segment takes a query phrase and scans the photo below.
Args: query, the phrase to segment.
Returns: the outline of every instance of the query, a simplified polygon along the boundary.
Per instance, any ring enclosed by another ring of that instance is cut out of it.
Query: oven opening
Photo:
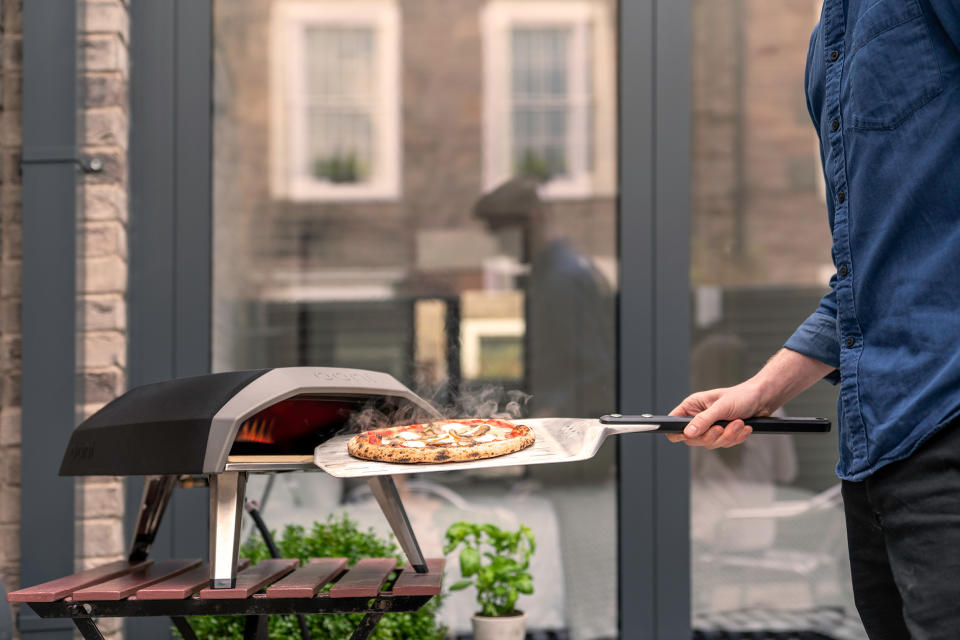
[[[229,460],[234,462],[258,459],[296,456],[312,459],[314,448],[340,433],[362,429],[356,417],[373,415],[385,419],[398,413],[397,405],[390,398],[381,398],[374,401],[368,396],[337,396],[308,394],[291,397],[269,406],[244,420],[238,430],[229,454]]]

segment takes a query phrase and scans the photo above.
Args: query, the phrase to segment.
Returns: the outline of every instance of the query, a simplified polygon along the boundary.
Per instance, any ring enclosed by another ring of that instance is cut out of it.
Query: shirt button
[[[850,337],[846,338],[845,343],[846,347],[851,348],[853,347],[855,343],[855,339],[853,337]]]
[[[832,122],[831,127],[833,131],[837,131],[840,127],[840,123],[838,119],[834,119]]]
[[[845,202],[845,193],[844,191],[840,191],[837,195],[838,202],[841,203],[841,204]]]
[[[837,61],[839,57],[839,51],[837,50],[833,50],[830,54],[830,60],[833,61]]]
[[[848,268],[846,264],[840,266],[839,271],[839,275],[842,277],[846,277],[848,273]]]

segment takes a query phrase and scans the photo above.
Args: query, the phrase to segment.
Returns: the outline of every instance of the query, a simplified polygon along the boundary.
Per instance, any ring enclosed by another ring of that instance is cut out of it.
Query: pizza
[[[460,420],[446,420],[367,431],[353,436],[348,443],[348,451],[354,457],[374,461],[404,463],[436,463],[469,461],[499,456],[515,452],[531,446],[536,438],[529,426],[498,419],[464,419]]]

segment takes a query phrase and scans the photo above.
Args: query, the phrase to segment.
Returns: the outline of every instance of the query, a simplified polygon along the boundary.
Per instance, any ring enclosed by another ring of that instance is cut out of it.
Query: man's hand
[[[781,349],[755,376],[736,386],[695,393],[686,398],[670,415],[694,416],[682,434],[667,434],[667,438],[674,442],[683,442],[690,446],[702,446],[713,449],[741,444],[752,432],[752,428],[744,424],[743,418],[771,415],[775,410],[833,370],[831,366],[789,349]],[[715,424],[719,420],[731,420],[725,428]]]
[[[671,411],[669,415],[682,416],[694,416],[682,433],[666,435],[673,442],[683,442],[689,446],[702,446],[711,449],[731,447],[743,443],[752,432],[752,428],[744,423],[740,418],[769,414],[768,408],[764,407],[759,392],[745,383],[734,387],[717,389],[695,393],[686,398],[680,405]],[[714,423],[719,420],[731,420],[725,428]]]

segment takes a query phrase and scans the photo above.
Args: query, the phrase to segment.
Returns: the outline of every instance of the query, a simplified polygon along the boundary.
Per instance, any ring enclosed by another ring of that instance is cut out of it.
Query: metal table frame
[[[310,598],[269,598],[258,594],[248,598],[232,600],[203,600],[197,597],[173,600],[137,600],[133,598],[116,601],[73,602],[68,599],[49,603],[33,602],[27,603],[41,618],[71,618],[85,640],[104,640],[96,624],[96,618],[113,617],[169,617],[186,640],[198,640],[186,618],[190,616],[246,616],[244,640],[265,640],[267,636],[267,616],[289,614],[325,614],[366,613],[350,640],[367,640],[385,613],[417,611],[434,596],[396,596],[385,594],[372,598],[333,598],[321,596]]]

